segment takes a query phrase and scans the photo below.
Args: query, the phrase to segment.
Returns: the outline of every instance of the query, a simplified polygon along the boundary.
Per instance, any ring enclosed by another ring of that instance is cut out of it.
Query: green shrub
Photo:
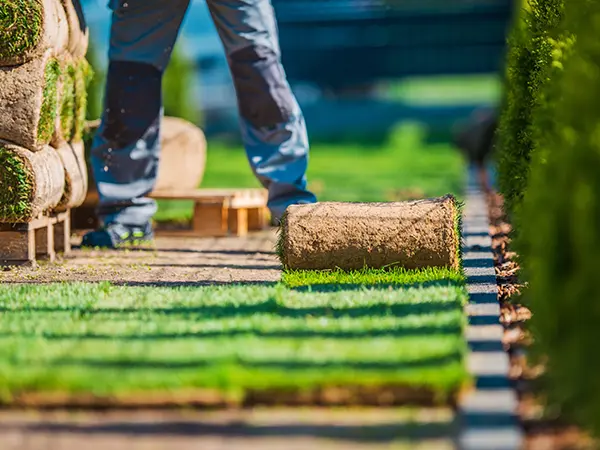
[[[600,103],[600,4],[596,0],[570,0],[565,11],[567,28],[577,31],[575,43],[562,75],[552,80],[552,86],[546,91],[553,99],[553,107],[544,112],[548,116],[539,120],[555,123],[548,137],[541,140],[542,151],[536,152],[531,170],[530,184],[524,197],[519,221],[521,225],[517,243],[524,265],[524,275],[529,284],[525,297],[534,313],[531,325],[535,340],[535,353],[547,357],[546,387],[549,401],[560,408],[570,418],[590,428],[596,435],[600,437],[600,361],[597,357],[597,347],[600,340],[600,294],[597,263],[600,250]]]
[[[544,87],[552,78],[554,69],[553,60],[557,43],[562,41],[562,27],[564,0],[529,0],[515,21],[508,41],[509,49],[505,84],[506,91],[498,134],[498,175],[499,188],[505,199],[506,212],[512,215],[517,210],[527,186],[532,153],[535,148],[536,131],[533,117],[544,101],[543,92]]]

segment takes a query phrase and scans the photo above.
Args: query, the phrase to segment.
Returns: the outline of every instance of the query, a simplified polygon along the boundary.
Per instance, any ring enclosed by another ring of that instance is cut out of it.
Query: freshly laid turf
[[[325,285],[333,289],[342,288],[346,285],[413,285],[427,283],[437,283],[444,282],[461,285],[466,280],[461,272],[447,268],[426,268],[418,270],[406,270],[402,268],[390,268],[377,270],[369,269],[354,271],[331,270],[327,271],[315,271],[295,270],[283,272],[282,280],[288,287],[313,286]]]
[[[20,394],[32,392],[90,394],[110,396],[156,392],[186,392],[196,388],[209,389],[240,399],[250,391],[268,390],[299,391],[339,386],[369,387],[390,386],[432,390],[442,400],[455,394],[465,383],[467,376],[463,362],[466,346],[462,333],[465,320],[462,308],[467,297],[455,274],[439,273],[437,286],[338,286],[335,291],[323,292],[267,285],[194,288],[118,287],[107,284],[71,284],[0,286],[0,398],[5,402],[18,401]],[[412,283],[428,277],[400,273],[395,281]],[[374,275],[370,278],[351,278],[353,282],[381,280]]]

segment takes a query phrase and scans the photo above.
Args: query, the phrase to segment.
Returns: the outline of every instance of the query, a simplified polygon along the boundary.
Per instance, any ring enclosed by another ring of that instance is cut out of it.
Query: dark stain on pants
[[[116,148],[122,148],[132,144],[144,136],[147,131],[155,122],[160,113],[162,91],[161,87],[162,73],[152,65],[134,62],[111,61],[108,73],[105,106],[105,119],[103,137]]]
[[[238,98],[238,105],[241,116],[256,128],[271,127],[289,121],[294,109],[294,98],[287,83],[284,71],[279,60],[279,55],[269,48],[262,46],[250,46],[229,54],[229,63]]]

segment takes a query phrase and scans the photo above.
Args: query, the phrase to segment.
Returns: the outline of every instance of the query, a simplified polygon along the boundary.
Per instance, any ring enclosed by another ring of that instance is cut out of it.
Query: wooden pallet
[[[71,233],[70,218],[70,211],[68,210],[57,214],[41,216],[27,223],[8,224],[4,223],[0,224],[0,266],[30,265],[34,266],[37,260],[55,261],[57,252],[67,255],[71,252],[70,237]]]
[[[229,235],[244,236],[250,231],[264,230],[269,224],[269,213],[266,206],[268,197],[266,190],[260,189],[194,189],[196,190],[183,191],[153,192],[150,197],[159,200],[194,200],[194,209],[192,221],[192,226],[190,230],[160,231],[163,235],[167,234],[179,236],[183,235],[201,237],[220,237]]]

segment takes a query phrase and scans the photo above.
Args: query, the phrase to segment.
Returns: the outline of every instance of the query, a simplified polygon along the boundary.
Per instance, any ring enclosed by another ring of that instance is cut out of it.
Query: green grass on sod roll
[[[58,108],[58,99],[57,84],[61,74],[61,70],[59,62],[54,59],[50,59],[45,69],[45,81],[43,95],[43,99],[40,114],[40,118],[38,126],[38,140],[43,143],[49,143],[54,133],[56,117]]]
[[[107,284],[0,285],[0,399],[8,403],[22,393],[61,393],[119,397],[134,394],[190,392],[196,388],[210,389],[240,399],[249,391],[305,391],[336,386],[367,387],[393,386],[430,390],[441,400],[450,397],[463,386],[468,377],[463,362],[466,346],[462,333],[465,323],[463,307],[468,298],[461,283],[433,273],[426,287],[412,284],[416,279],[407,275],[398,277],[396,286],[347,286],[324,292],[301,288],[291,289],[282,284],[271,285],[205,287],[118,287]]]
[[[0,220],[11,222],[17,222],[31,215],[31,204],[34,186],[34,181],[30,173],[27,169],[27,163],[20,157],[9,151],[0,144]]]
[[[0,0],[0,58],[4,59],[18,56],[35,47],[38,43],[41,36],[43,18],[42,3],[36,0]]]
[[[75,103],[74,108],[74,117],[73,142],[80,142],[84,137],[84,133],[87,109],[87,89],[94,75],[93,69],[85,59],[81,59],[78,63],[75,69],[74,88],[74,99]]]
[[[60,101],[60,117],[61,131],[64,139],[68,142],[72,139],[75,126],[76,104],[75,98],[76,68],[70,63],[63,72],[62,81],[62,91]]]
[[[285,285],[291,288],[324,286],[332,290],[341,289],[349,285],[388,285],[388,286],[447,283],[461,285],[465,280],[464,275],[458,271],[446,268],[425,268],[417,270],[406,270],[402,268],[387,268],[385,269],[368,269],[352,271],[334,270],[311,271],[305,270],[287,270],[283,272],[282,280]]]

